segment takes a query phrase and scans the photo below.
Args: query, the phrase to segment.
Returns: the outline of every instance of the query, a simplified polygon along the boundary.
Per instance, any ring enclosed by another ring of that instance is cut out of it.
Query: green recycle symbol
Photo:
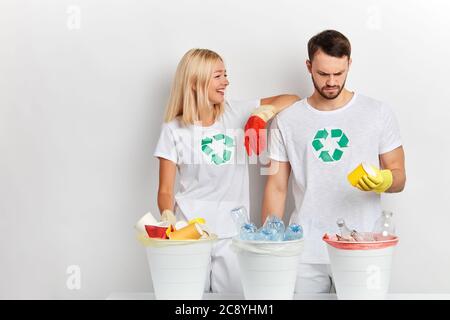
[[[330,150],[321,150],[319,157],[322,161],[327,162],[339,161],[342,157],[343,153],[344,153],[340,148],[345,148],[348,147],[349,140],[345,134],[341,129],[331,129],[331,138],[334,140],[338,140],[337,143],[339,148],[336,147],[330,155]],[[318,152],[324,147],[323,141],[328,138],[329,132],[325,129],[317,131],[317,132],[312,143],[313,148]]]
[[[228,149],[234,146],[234,142],[232,138],[224,134],[217,134],[212,137],[206,137],[202,139],[201,146],[202,150],[206,155],[210,156],[212,162],[217,165],[223,164],[231,159],[232,151]],[[215,141],[219,141],[223,140],[225,147],[221,156],[215,153],[211,146],[210,146],[214,139]]]

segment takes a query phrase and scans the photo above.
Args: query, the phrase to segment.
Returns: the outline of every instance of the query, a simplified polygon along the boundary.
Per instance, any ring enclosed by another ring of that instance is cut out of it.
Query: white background
[[[450,5],[447,1],[279,1],[206,0],[122,1],[101,0],[77,1],[45,1],[1,0],[0,12],[0,298],[34,298],[103,299],[113,291],[151,291],[151,282],[144,250],[135,239],[133,224],[147,211],[157,213],[156,198],[158,175],[157,160],[152,157],[172,79],[178,61],[187,50],[194,47],[210,48],[220,53],[225,59],[231,83],[227,94],[229,98],[243,99],[290,93],[306,96],[312,92],[312,86],[304,64],[307,39],[324,29],[333,28],[343,32],[351,40],[353,61],[347,88],[391,103],[399,120],[406,153],[408,182],[404,193],[384,196],[384,206],[394,211],[400,241],[394,260],[391,293],[450,293],[450,251],[446,234],[450,225],[448,160],[450,144],[447,126],[450,120],[449,89],[450,23],[448,17]],[[258,223],[264,179],[255,165],[251,170],[253,217]],[[81,272],[79,290],[73,290],[70,265]]]

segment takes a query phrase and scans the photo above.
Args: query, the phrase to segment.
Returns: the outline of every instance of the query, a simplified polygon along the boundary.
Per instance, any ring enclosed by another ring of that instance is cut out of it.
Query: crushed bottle
[[[297,240],[302,238],[303,236],[303,228],[300,226],[302,225],[296,224],[295,223],[290,225],[286,228],[284,235],[284,240],[286,241],[293,240]]]
[[[303,238],[303,228],[298,224],[291,224],[286,229],[284,222],[280,218],[275,215],[269,215],[261,228],[257,229],[254,223],[249,221],[247,211],[244,207],[237,207],[230,212],[240,239],[251,241],[285,241],[298,240]]]
[[[239,235],[242,240],[256,240],[256,236],[257,228],[253,223],[245,223],[245,224],[241,226]]]

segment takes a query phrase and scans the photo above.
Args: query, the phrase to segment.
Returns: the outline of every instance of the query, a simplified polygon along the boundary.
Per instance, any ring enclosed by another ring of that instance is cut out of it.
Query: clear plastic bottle
[[[381,215],[376,221],[374,225],[373,232],[375,234],[380,234],[384,237],[390,236],[394,236],[395,234],[395,227],[393,219],[393,212],[384,210]]]
[[[298,240],[302,238],[303,236],[303,228],[298,224],[290,224],[286,229],[284,235],[284,239],[285,241],[294,240]]]
[[[263,226],[264,228],[268,228],[275,229],[277,232],[282,233],[285,231],[285,227],[284,223],[280,218],[273,214],[272,214],[267,217],[265,222]]]
[[[241,226],[240,232],[239,236],[241,240],[256,240],[256,234],[257,230],[256,226],[252,223],[245,223],[245,224]]]
[[[285,228],[284,222],[278,217],[276,215],[272,214],[267,217],[265,222],[262,228],[262,232],[268,240],[273,241],[282,241],[284,236]]]
[[[241,206],[242,207],[238,207],[231,210],[231,215],[233,220],[235,224],[236,230],[238,232],[240,232],[242,226],[249,223],[248,215],[247,211],[245,207]]]

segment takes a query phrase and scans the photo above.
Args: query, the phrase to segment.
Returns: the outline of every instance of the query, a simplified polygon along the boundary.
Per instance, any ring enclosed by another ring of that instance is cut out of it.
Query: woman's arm
[[[169,210],[173,212],[174,208],[174,188],[176,173],[176,167],[175,163],[169,160],[163,158],[159,158],[160,162],[159,167],[159,184],[157,202],[161,214],[165,210]]]
[[[300,97],[294,94],[281,94],[283,95],[279,95],[270,97],[262,98],[261,101],[261,105],[273,105],[275,108],[275,114],[282,111],[284,109],[288,107],[297,101],[301,99]]]
[[[245,132],[245,147],[248,155],[251,156],[253,152],[258,156],[266,147],[266,131],[267,123],[278,113],[300,99],[300,97],[296,95],[281,95],[264,98],[260,101],[261,106],[255,109],[248,119],[244,128]]]

